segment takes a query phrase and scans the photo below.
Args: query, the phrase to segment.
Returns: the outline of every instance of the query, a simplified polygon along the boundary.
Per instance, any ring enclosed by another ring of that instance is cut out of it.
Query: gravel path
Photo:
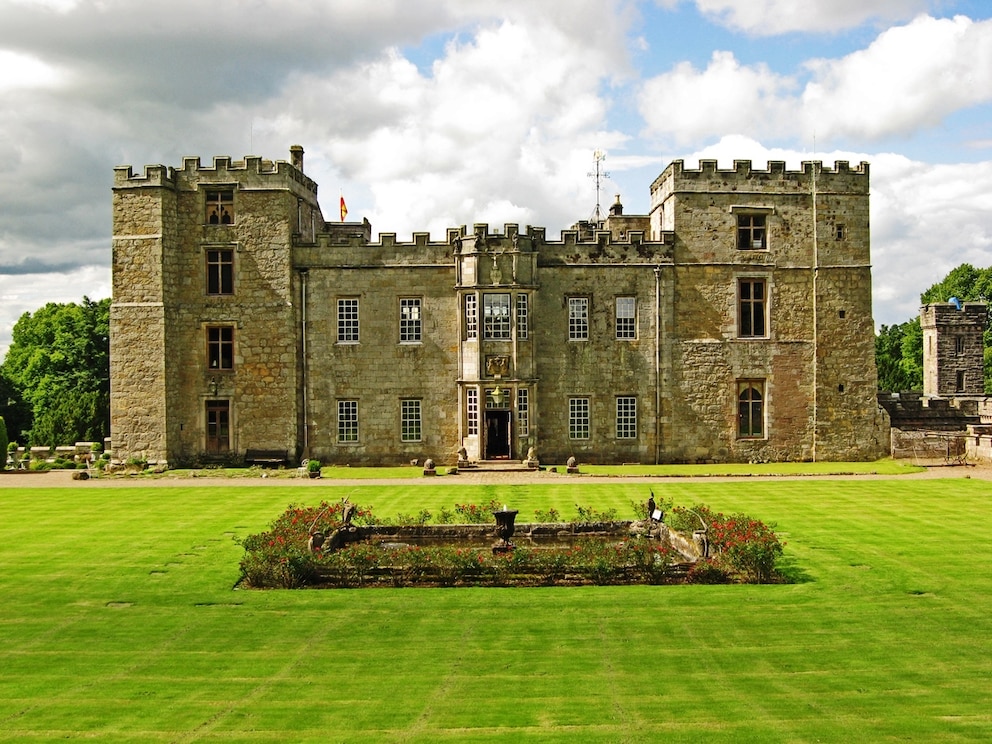
[[[72,480],[72,471],[52,471],[30,472],[0,471],[0,488],[50,488],[55,487],[78,488],[149,487],[200,487],[210,485],[220,485],[233,487],[288,486],[303,488],[319,488],[331,486],[392,485],[420,485],[441,486],[504,484],[511,485],[550,484],[566,479],[577,484],[625,481],[654,482],[661,480],[705,480],[711,482],[736,482],[743,478],[765,480],[831,479],[835,480],[973,478],[992,481],[992,463],[985,463],[949,466],[941,462],[931,462],[923,472],[903,475],[870,475],[730,476],[614,476],[570,475],[545,471],[503,470],[475,472],[463,470],[456,476],[420,477],[401,479],[352,479],[342,478],[302,479],[286,476],[275,477],[157,476],[109,476],[86,480]]]

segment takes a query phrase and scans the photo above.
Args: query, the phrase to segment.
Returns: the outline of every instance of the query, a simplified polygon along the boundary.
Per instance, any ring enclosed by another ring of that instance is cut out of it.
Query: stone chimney
[[[608,213],[612,216],[621,216],[623,213],[623,208],[622,204],[620,200],[620,194],[617,194],[614,204],[610,208]]]
[[[294,145],[290,147],[290,157],[292,165],[297,168],[301,172],[303,172],[304,166],[304,148],[299,145]]]

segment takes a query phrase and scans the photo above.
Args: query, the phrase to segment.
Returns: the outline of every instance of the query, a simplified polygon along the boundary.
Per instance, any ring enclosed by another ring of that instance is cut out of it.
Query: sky
[[[180,165],[183,156],[288,159],[291,144],[306,148],[306,173],[317,182],[325,219],[337,220],[339,196],[345,196],[349,221],[369,218],[374,234],[426,232],[443,241],[447,227],[479,223],[545,226],[550,236],[595,212],[594,152],[606,153],[600,200],[605,208],[620,193],[626,214],[648,212],[650,182],[675,158],[694,168],[701,157],[731,168],[733,160],[784,160],[791,169],[806,160],[870,162],[874,315],[875,326],[905,322],[918,314],[919,295],[961,262],[992,267],[992,3],[979,0],[211,0],[0,0],[0,358],[5,354],[16,318],[50,303],[111,296],[111,189],[114,166]]]

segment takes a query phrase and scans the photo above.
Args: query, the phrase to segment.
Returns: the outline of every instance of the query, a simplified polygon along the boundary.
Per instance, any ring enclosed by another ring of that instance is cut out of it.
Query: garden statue
[[[567,473],[578,473],[578,469],[577,460],[574,456],[570,456],[566,463]]]
[[[505,553],[513,551],[516,547],[510,540],[515,530],[514,520],[519,510],[510,510],[504,505],[502,510],[498,510],[493,513],[497,524],[495,533],[499,540],[492,548],[493,554]]]
[[[533,445],[528,449],[527,456],[526,463],[525,463],[528,468],[535,469],[539,468],[539,462],[537,458],[536,449]]]

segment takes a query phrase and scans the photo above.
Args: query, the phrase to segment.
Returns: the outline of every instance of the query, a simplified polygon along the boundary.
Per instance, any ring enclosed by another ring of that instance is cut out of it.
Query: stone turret
[[[947,303],[933,303],[922,307],[920,313],[924,345],[924,368],[923,391],[926,397],[984,396],[984,333],[987,322],[987,307],[985,302],[961,302],[954,297]]]

